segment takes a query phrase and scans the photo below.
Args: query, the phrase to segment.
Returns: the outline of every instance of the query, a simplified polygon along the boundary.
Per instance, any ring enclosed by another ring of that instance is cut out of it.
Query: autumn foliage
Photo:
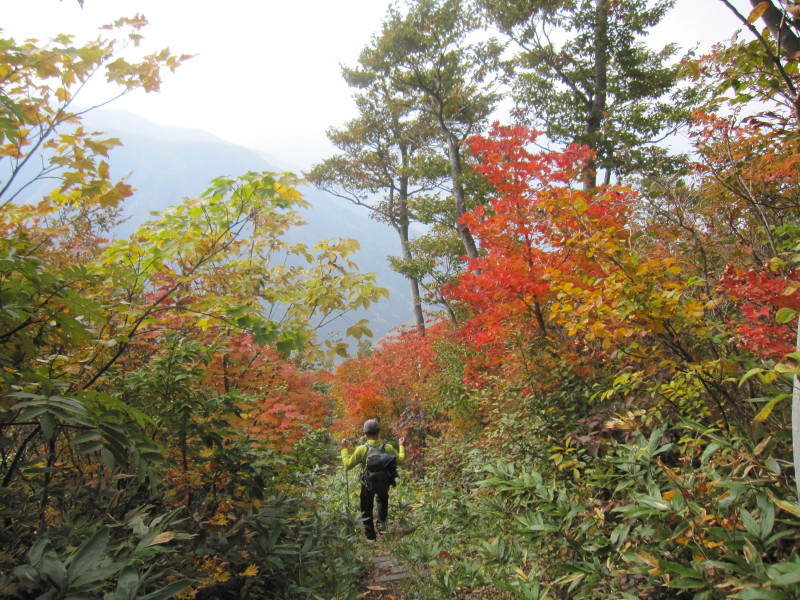
[[[721,285],[738,304],[743,320],[734,324],[734,330],[743,348],[748,351],[765,360],[779,361],[796,350],[797,334],[792,322],[777,322],[777,314],[780,309],[800,310],[800,294],[796,293],[797,287],[796,282],[800,281],[800,271],[794,270],[784,275],[773,271],[768,267],[759,272],[752,268],[744,272],[729,266],[726,270]]]
[[[120,43],[101,40],[79,48],[65,35],[47,45],[6,39],[0,48],[0,165],[7,168],[0,189],[0,511],[0,590],[11,597],[203,598],[356,598],[360,545],[350,504],[357,492],[339,469],[334,437],[359,437],[364,419],[381,418],[383,436],[407,436],[411,447],[403,519],[397,546],[418,572],[419,598],[664,598],[783,600],[800,596],[800,530],[790,406],[798,377],[797,326],[800,309],[800,203],[797,62],[783,63],[766,40],[724,49],[683,67],[698,81],[705,77],[716,94],[685,123],[692,156],[671,157],[634,148],[636,166],[576,143],[544,151],[537,131],[499,125],[460,144],[455,131],[479,131],[482,115],[496,100],[462,78],[489,75],[490,61],[459,67],[458,53],[447,53],[452,94],[429,135],[448,133],[449,166],[426,153],[443,140],[426,137],[423,161],[401,164],[404,178],[417,168],[423,185],[383,215],[401,229],[407,273],[419,278],[448,313],[422,319],[348,358],[344,339],[316,339],[321,325],[379,300],[388,293],[352,262],[356,240],[288,241],[306,203],[292,174],[253,173],[214,179],[205,193],[167,208],[126,239],[112,241],[124,201],[135,191],[110,176],[110,152],[121,142],[85,130],[70,106],[94,72],[129,90],[157,90],[162,69],[173,69],[186,59],[162,50],[132,64],[118,56]],[[437,107],[427,79],[442,73],[435,67],[382,80],[391,96],[423,90],[426,101],[403,104],[401,120]],[[479,3],[514,30],[533,15],[488,1]],[[420,33],[406,27],[382,39],[394,61],[409,53],[392,44]],[[594,184],[599,163],[617,165],[625,183]],[[412,214],[433,225],[423,244],[407,239]],[[117,22],[136,45],[145,22],[138,17]],[[597,126],[619,126],[626,116],[597,114]],[[470,259],[451,252],[456,226],[461,237]],[[345,334],[357,338],[370,333],[365,321],[356,321]],[[48,194],[25,196],[41,180],[54,184]],[[454,194],[437,195],[447,166]],[[772,4],[761,2],[745,22],[752,25]],[[440,8],[435,0],[416,0],[431,16]],[[637,115],[640,133],[659,119]],[[598,19],[618,4],[598,2]],[[747,105],[751,99],[771,103],[769,111]],[[446,1],[443,6],[455,16],[462,4]],[[613,140],[639,139],[617,131]]]
[[[459,430],[465,440],[441,437],[428,448],[433,460],[448,461],[440,445],[458,445],[466,455],[472,442],[483,449],[479,459],[464,458],[456,467],[438,466],[439,484],[452,492],[429,493],[459,508],[465,501],[504,534],[487,542],[473,533],[475,514],[461,515],[465,532],[449,541],[466,553],[477,547],[483,570],[498,588],[537,598],[544,587],[568,597],[659,597],[664,588],[703,590],[697,598],[758,597],[788,597],[796,581],[784,575],[796,566],[796,553],[779,539],[795,539],[798,516],[789,465],[788,402],[791,385],[786,375],[797,373],[795,348],[798,307],[797,230],[789,220],[797,217],[795,180],[789,177],[796,152],[774,145],[776,133],[748,127],[731,129],[731,121],[699,114],[696,124],[699,157],[683,184],[664,189],[657,178],[639,190],[618,184],[586,190],[580,175],[593,154],[585,147],[569,146],[562,152],[535,151],[536,132],[495,126],[488,136],[470,139],[470,148],[481,163],[475,168],[493,186],[493,198],[461,217],[482,250],[443,291],[463,315],[450,337],[460,348],[461,388],[443,385],[443,368],[456,362],[434,341],[428,347],[419,336],[401,335],[338,370],[336,384],[348,415],[357,420],[378,413],[402,423],[404,409],[389,400],[406,396],[405,410],[440,416],[467,397],[476,433]],[[447,576],[469,586],[474,568],[441,555]],[[463,482],[470,469],[480,473],[468,501],[448,481]],[[413,371],[418,356],[437,366],[433,371]],[[756,554],[771,565],[764,572],[748,567]],[[510,555],[516,571],[493,567]],[[427,542],[434,547],[442,531],[432,529]],[[442,577],[434,587],[456,593]],[[731,584],[738,593],[714,592]],[[426,392],[417,400],[410,384]],[[776,516],[781,510],[788,520],[779,526]],[[448,513],[448,526],[460,517]]]
[[[290,360],[279,355],[274,348],[258,346],[247,333],[228,337],[225,348],[218,354],[206,375],[220,392],[227,389],[237,389],[251,399],[240,407],[242,412],[235,422],[238,428],[244,429],[256,440],[265,443],[283,453],[291,452],[297,443],[308,431],[323,428],[331,412],[327,394],[323,392],[330,377],[328,373],[301,369]]]
[[[347,360],[337,368],[334,378],[333,394],[337,401],[341,417],[336,427],[346,435],[358,432],[366,419],[378,417],[387,424],[396,435],[425,436],[428,431],[434,431],[453,420],[453,415],[443,410],[436,419],[432,418],[437,412],[431,405],[431,399],[437,397],[446,380],[442,374],[448,370],[443,353],[445,347],[452,347],[456,340],[452,327],[443,319],[429,325],[425,336],[421,336],[416,329],[400,329],[393,335],[382,340],[368,352]]]

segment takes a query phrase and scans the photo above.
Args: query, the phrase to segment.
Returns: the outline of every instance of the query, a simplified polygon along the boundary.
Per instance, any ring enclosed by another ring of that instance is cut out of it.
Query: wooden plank
[[[373,563],[377,565],[379,564],[392,563],[394,562],[394,558],[392,556],[386,555],[384,556],[376,556],[372,558]]]
[[[408,567],[402,563],[398,563],[391,566],[391,573],[407,572],[409,571]]]
[[[403,571],[405,572],[391,574],[378,577],[373,580],[374,583],[386,583],[394,581],[398,581],[408,579],[410,575],[407,571]]]

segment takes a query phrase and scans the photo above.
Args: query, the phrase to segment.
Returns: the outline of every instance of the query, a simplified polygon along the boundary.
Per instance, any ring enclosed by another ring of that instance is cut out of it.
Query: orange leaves
[[[290,452],[295,444],[310,429],[322,428],[330,412],[326,395],[318,390],[330,376],[326,373],[303,370],[288,360],[280,357],[273,348],[257,346],[250,335],[241,334],[229,336],[224,350],[214,356],[206,376],[208,383],[221,392],[227,389],[237,389],[254,400],[241,407],[244,412],[236,424],[253,437],[270,445],[279,452]]]
[[[410,424],[409,420],[413,414],[420,412],[422,404],[435,396],[435,392],[442,366],[435,347],[453,337],[447,323],[440,321],[429,326],[426,334],[423,338],[414,330],[401,330],[393,337],[384,339],[367,355],[360,355],[342,363],[336,371],[334,382],[334,393],[342,408],[344,415],[338,426],[344,430],[352,430],[360,427],[364,420],[378,416],[385,421],[395,424]]]
[[[466,340],[479,347],[483,366],[501,366],[507,374],[524,362],[526,339],[537,338],[545,339],[554,332],[553,325],[565,327],[570,336],[580,333],[589,338],[601,336],[607,324],[600,320],[587,323],[593,305],[603,312],[610,306],[602,284],[616,268],[617,255],[630,243],[627,223],[631,213],[633,195],[626,187],[606,188],[591,194],[579,189],[581,174],[593,154],[587,147],[571,145],[562,152],[532,152],[530,148],[538,134],[520,127],[506,128],[495,125],[490,137],[470,139],[471,149],[483,162],[475,169],[486,176],[499,193],[489,207],[481,207],[462,218],[478,240],[485,254],[469,262],[469,271],[447,290],[450,297],[469,305],[472,315],[461,330]],[[576,321],[573,316],[579,303],[581,317]]]
[[[745,271],[729,266],[726,270],[720,286],[738,300],[743,319],[735,324],[736,332],[743,347],[753,352],[758,356],[766,360],[781,359],[795,349],[796,337],[795,320],[788,323],[780,323],[775,320],[778,309],[800,310],[800,293],[794,288],[788,286],[788,282],[800,280],[800,271],[794,271],[785,275],[767,268],[760,271],[752,269]]]
[[[519,195],[554,184],[570,185],[578,179],[585,165],[594,154],[588,147],[575,144],[569,146],[562,152],[543,152],[532,154],[529,149],[539,136],[539,132],[522,127],[504,127],[495,123],[487,137],[474,136],[468,140],[471,151],[481,159],[481,165],[475,169],[485,176],[498,190],[501,196]]]

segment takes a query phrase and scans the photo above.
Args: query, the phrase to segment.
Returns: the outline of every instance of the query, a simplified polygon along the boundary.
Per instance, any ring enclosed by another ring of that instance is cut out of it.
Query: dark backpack
[[[364,484],[368,490],[376,494],[384,494],[388,493],[390,486],[395,485],[397,474],[397,467],[396,456],[385,452],[385,443],[378,446],[373,446],[366,442],[367,454],[362,478]]]

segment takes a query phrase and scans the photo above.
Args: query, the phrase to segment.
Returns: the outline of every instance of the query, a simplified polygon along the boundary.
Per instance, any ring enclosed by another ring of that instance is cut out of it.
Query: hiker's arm
[[[351,456],[349,450],[344,444],[343,444],[341,451],[342,462],[346,470],[350,470],[359,464],[363,463],[364,459],[364,446],[358,446]]]
[[[405,438],[401,436],[398,440],[398,448],[395,452],[393,446],[387,446],[387,450],[391,449],[397,458],[397,464],[401,466],[404,462],[406,456],[404,442]]]

